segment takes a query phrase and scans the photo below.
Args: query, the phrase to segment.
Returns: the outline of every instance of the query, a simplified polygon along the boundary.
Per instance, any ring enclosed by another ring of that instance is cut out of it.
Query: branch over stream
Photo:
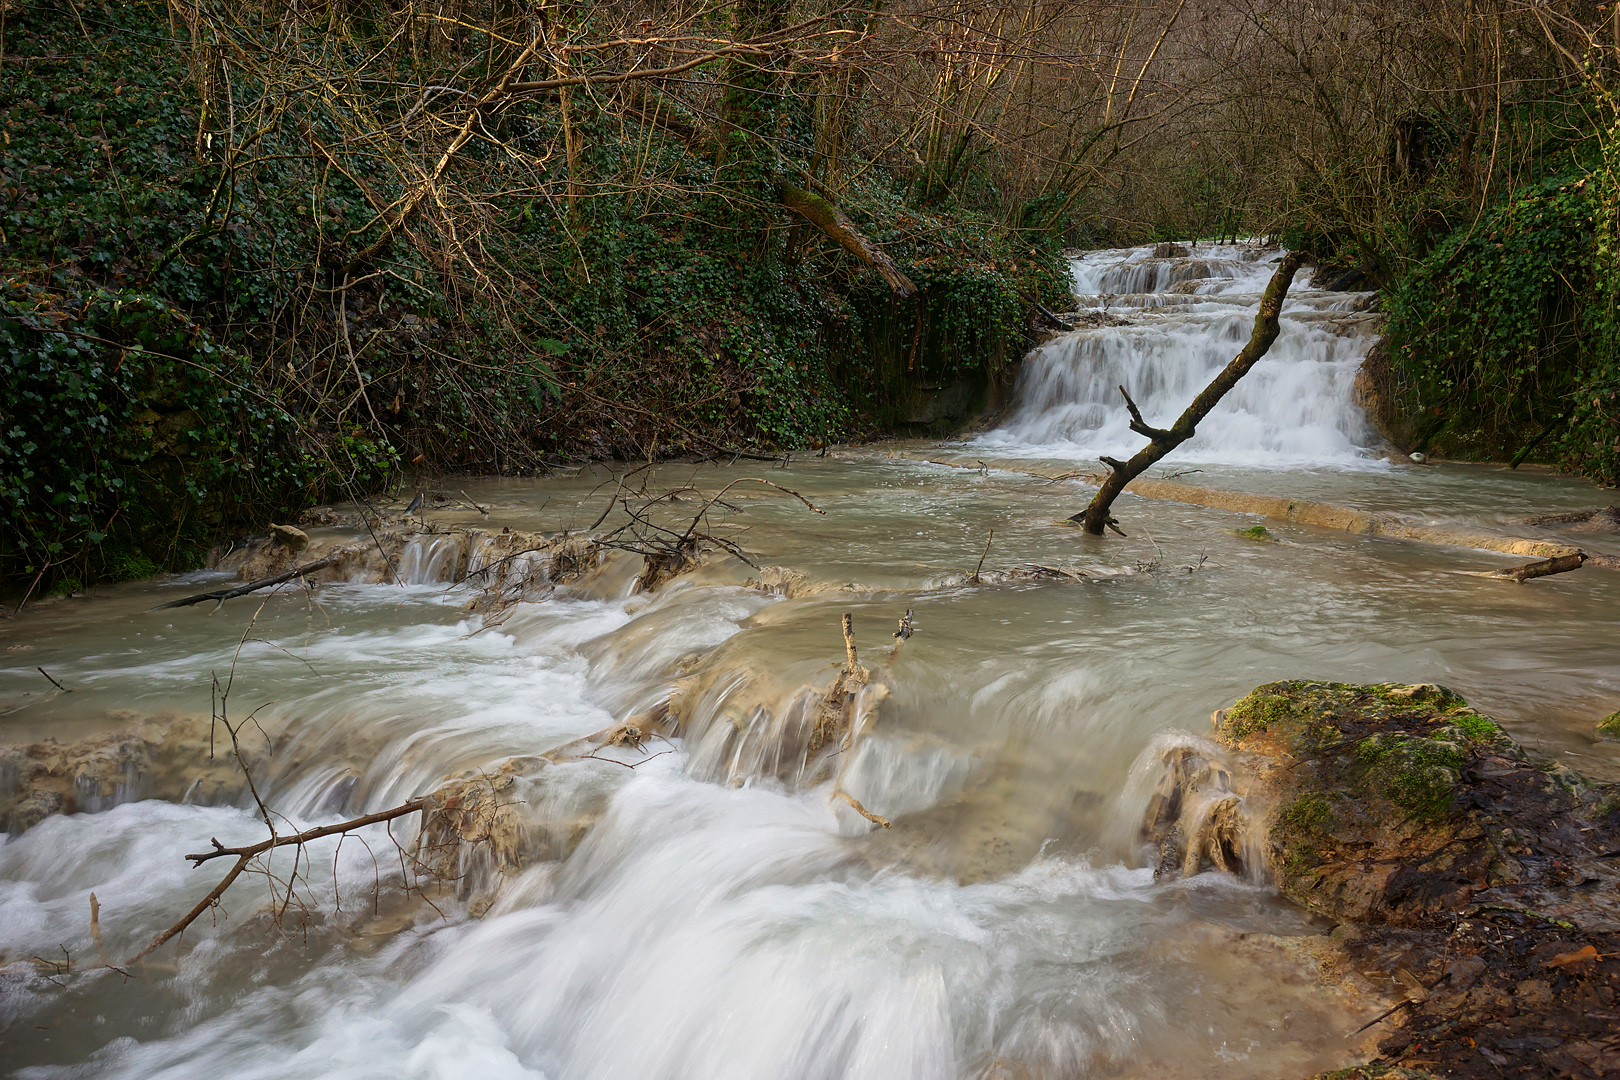
[[[1289,287],[1306,254],[1292,250],[1284,256],[1263,294],[1250,339],[1241,351],[1192,402],[1169,430],[1149,426],[1124,386],[1119,387],[1132,418],[1129,429],[1152,440],[1126,463],[1106,456],[1099,459],[1112,470],[1085,511],[1070,519],[1081,523],[1088,534],[1101,536],[1108,527],[1120,532],[1109,508],[1129,482],[1195,435],[1195,429],[1229,390],[1268,352],[1279,333],[1279,315]]]

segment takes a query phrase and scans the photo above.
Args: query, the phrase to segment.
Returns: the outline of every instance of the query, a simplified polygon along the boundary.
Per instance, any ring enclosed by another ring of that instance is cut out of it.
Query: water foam
[[[1154,258],[1152,247],[1091,252],[1071,261],[1077,307],[1127,317],[1130,324],[1083,329],[1054,338],[1027,356],[1020,375],[1014,410],[1003,426],[975,440],[980,448],[1007,456],[1090,459],[1105,455],[1126,458],[1144,445],[1144,438],[1129,430],[1130,417],[1118,387],[1125,386],[1151,425],[1169,427],[1203,387],[1232,359],[1249,335],[1260,295],[1281,252],[1236,246],[1207,246],[1191,257]],[[1366,467],[1373,464],[1371,431],[1355,399],[1354,379],[1374,339],[1374,319],[1363,312],[1368,296],[1308,290],[1296,285],[1282,314],[1280,335],[1270,351],[1199,426],[1198,436],[1177,450],[1178,460],[1262,467]]]

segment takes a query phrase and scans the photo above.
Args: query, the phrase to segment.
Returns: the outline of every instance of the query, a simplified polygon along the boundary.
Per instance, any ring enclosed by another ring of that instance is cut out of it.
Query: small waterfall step
[[[1003,426],[979,439],[986,449],[1015,456],[1089,459],[1130,456],[1144,441],[1129,430],[1130,418],[1118,387],[1125,386],[1151,424],[1167,426],[1234,355],[1250,332],[1259,297],[1283,253],[1279,247],[1197,244],[1187,255],[1161,256],[1153,246],[1085,252],[1071,259],[1076,311],[1096,321],[1049,340],[1025,358],[1012,412]],[[1188,461],[1262,467],[1366,467],[1374,462],[1372,432],[1356,399],[1355,378],[1379,330],[1380,317],[1369,309],[1374,293],[1334,293],[1295,285],[1282,314],[1282,332],[1268,355],[1231,391],[1177,455]]]

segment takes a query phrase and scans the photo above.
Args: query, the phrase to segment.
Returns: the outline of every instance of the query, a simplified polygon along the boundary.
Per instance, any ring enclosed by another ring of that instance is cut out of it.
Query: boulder
[[[289,552],[295,554],[304,550],[309,544],[309,538],[307,534],[297,527],[289,525],[271,524],[269,528],[269,533],[272,544],[285,548]]]
[[[1620,740],[1620,710],[1609,714],[1599,721],[1596,729],[1599,736],[1609,739]]]
[[[1216,738],[1233,752],[1234,774],[1244,774],[1249,826],[1282,893],[1342,925],[1334,933],[1355,969],[1385,983],[1395,1008],[1381,1023],[1378,1063],[1327,1075],[1348,1080],[1421,1076],[1416,1067],[1443,1076],[1620,1076],[1620,1047],[1613,1038],[1620,995],[1620,789],[1586,780],[1562,765],[1536,758],[1456,694],[1437,685],[1355,685],[1299,681],[1267,684],[1216,716]]]

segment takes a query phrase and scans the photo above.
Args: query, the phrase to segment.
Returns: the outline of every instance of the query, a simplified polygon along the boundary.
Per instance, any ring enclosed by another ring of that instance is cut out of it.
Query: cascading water
[[[1091,252],[1071,260],[1077,310],[1100,324],[1058,335],[1023,361],[1014,409],[1001,428],[979,439],[982,448],[1011,456],[1083,458],[1128,457],[1145,442],[1132,431],[1120,385],[1130,393],[1151,425],[1168,426],[1248,339],[1261,293],[1282,252],[1251,246],[1199,245],[1194,254],[1156,258],[1152,247]],[[1373,295],[1313,291],[1296,282],[1282,313],[1280,334],[1272,348],[1200,426],[1196,438],[1176,451],[1180,461],[1263,467],[1366,466],[1372,462],[1370,431],[1355,400],[1354,379],[1376,332],[1377,317],[1366,311]]]
[[[152,605],[220,584],[217,573],[125,585],[40,605],[0,625],[0,807],[16,816],[0,847],[0,1070],[30,1080],[381,1077],[636,1080],[1022,1080],[1300,1077],[1356,1058],[1352,1032],[1384,1007],[1322,974],[1310,949],[1322,929],[1267,888],[1259,851],[1233,846],[1240,873],[1205,872],[1194,835],[1166,876],[1142,842],[1167,759],[1188,774],[1174,818],[1184,835],[1242,804],[1202,734],[1211,712],[1270,679],[1443,682],[1590,775],[1620,775],[1620,759],[1583,734],[1620,691],[1620,580],[1570,574],[1521,588],[1449,572],[1497,558],[1275,525],[1287,545],[1254,544],[1218,509],[1138,500],[1123,508],[1132,537],[1094,541],[1053,525],[1054,505],[1083,506],[1085,485],[995,468],[987,444],[1027,457],[1105,453],[1123,414],[1105,384],[1126,378],[1150,415],[1164,420],[1236,346],[1270,254],[1230,250],[1192,261],[1113,251],[1077,262],[1095,309],[1128,310],[1102,294],[1134,288],[1127,326],[1061,337],[1027,363],[1023,403],[1008,426],[975,444],[927,447],[928,463],[854,450],[759,473],[813,501],[823,516],[727,467],[668,464],[637,479],[681,494],[667,512],[692,515],[687,485],[726,495],[714,518],[733,526],[757,567],[720,555],[650,595],[637,591],[639,558],[557,559],[534,536],[578,538],[617,487],[603,469],[567,477],[465,481],[482,513],[441,509],[391,572],[377,551],[346,581],[170,611]],[[201,899],[225,868],[190,869],[183,853],[262,839],[266,830],[208,719],[224,685],[258,783],[284,830],[376,812],[451,782],[500,781],[501,820],[526,836],[516,864],[478,848],[450,879],[419,896],[415,816],[282,854],[131,974],[112,969]],[[1288,327],[1270,386],[1297,379],[1299,400],[1233,410],[1202,452],[1276,467],[1292,444],[1310,464],[1365,462],[1347,382],[1364,345],[1364,297],[1306,295],[1288,309]],[[1450,513],[1487,525],[1593,503],[1591,488],[1568,478],[1451,467],[1266,471],[1288,493]],[[848,611],[871,679],[856,696],[872,718],[858,742],[828,747],[835,781],[806,766],[802,739],[845,655],[839,620]],[[661,708],[682,718],[662,734],[562,761],[546,752]],[[1047,405],[1034,391],[1088,371],[1076,355],[1113,348],[1119,367]],[[492,613],[470,595],[487,583],[531,581],[532,597]],[[368,545],[370,530],[311,529],[312,544]],[[93,781],[17,787],[66,761]],[[1079,565],[1087,578],[1013,577],[1005,568]],[[833,795],[834,785],[893,826],[884,829]],[[892,636],[912,608],[915,636]]]

